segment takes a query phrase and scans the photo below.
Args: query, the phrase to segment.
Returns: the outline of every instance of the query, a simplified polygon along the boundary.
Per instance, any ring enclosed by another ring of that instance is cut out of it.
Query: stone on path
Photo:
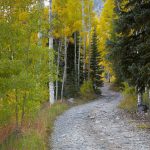
[[[119,93],[110,91],[108,85],[105,85],[102,89],[102,97],[96,101],[83,105],[72,108],[66,112],[56,120],[55,125],[54,131],[52,135],[52,139],[51,141],[53,150],[150,150],[150,132],[144,131],[137,129],[135,123],[130,121],[126,118],[121,116],[117,107],[118,104],[121,99],[121,95]],[[73,99],[71,99],[70,102],[73,102]]]

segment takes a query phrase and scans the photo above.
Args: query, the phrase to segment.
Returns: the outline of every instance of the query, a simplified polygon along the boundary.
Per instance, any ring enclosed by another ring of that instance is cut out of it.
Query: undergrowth
[[[51,143],[46,139],[50,139],[47,136],[51,134],[53,127],[54,122],[57,116],[64,112],[68,107],[68,105],[63,103],[57,103],[50,107],[46,107],[40,111],[39,110],[38,116],[34,119],[30,125],[29,124],[23,127],[23,128],[19,134],[14,133],[10,135],[4,143],[0,145],[0,150],[46,150],[48,146],[50,147],[49,143]]]
[[[91,80],[87,81],[83,81],[85,82],[81,85],[80,90],[80,96],[77,100],[78,104],[80,104],[88,102],[95,99],[97,96],[94,91],[93,86],[93,84]]]
[[[21,130],[21,131],[19,134],[15,132],[10,135],[0,146],[0,150],[46,150],[47,148],[51,149],[51,147],[50,138],[47,136],[50,136],[53,130],[54,122],[56,119],[56,117],[63,113],[63,112],[69,108],[69,105],[65,103],[58,102],[50,107],[49,108],[49,104],[47,104],[34,116],[25,122],[29,122],[27,124],[25,123]],[[80,97],[76,98],[75,101],[75,105],[78,105],[86,103],[97,98],[99,96],[95,94],[93,89],[92,82],[90,81],[86,82],[84,82],[80,89]]]
[[[135,88],[128,85],[130,84],[126,83],[123,83],[124,87],[123,92],[122,90],[122,94],[123,98],[118,107],[128,112],[132,113],[136,113],[137,109],[137,94]],[[143,98],[143,104],[145,104],[149,106],[150,106],[150,103],[148,98],[148,94],[144,93]]]

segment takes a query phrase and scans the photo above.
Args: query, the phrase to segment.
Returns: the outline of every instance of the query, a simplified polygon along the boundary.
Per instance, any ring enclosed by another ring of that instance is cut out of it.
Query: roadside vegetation
[[[9,136],[0,146],[0,149],[3,150],[45,150],[49,147],[51,146],[50,143],[50,135],[53,130],[54,122],[57,116],[58,116],[62,113],[69,108],[67,104],[58,102],[57,103],[50,107],[48,103],[45,104],[34,117],[29,119],[24,125],[19,133],[14,132],[11,134]]]
[[[97,14],[94,10],[94,0],[49,0],[46,6],[44,0],[17,0],[13,1],[9,0],[0,0],[0,29],[1,33],[0,40],[0,138],[1,148],[10,150],[35,149],[45,149],[45,144],[44,140],[48,126],[51,132],[56,115],[57,116],[69,107],[65,104],[67,99],[72,98],[76,99],[79,96],[77,104],[84,103],[94,99],[101,94],[100,89],[103,85],[104,80],[111,82],[116,78],[116,83],[111,88],[117,91],[121,89],[116,86],[124,83],[123,94],[123,100],[119,106],[129,112],[143,111],[145,105],[150,107],[150,56],[149,52],[150,48],[150,31],[149,27],[150,21],[150,2],[146,0],[141,1],[111,0],[105,0],[101,14]],[[42,107],[46,102],[53,107],[49,108],[48,106]],[[59,99],[63,103],[56,103]]]
[[[128,83],[124,82],[123,85],[123,89],[122,94],[123,98],[119,105],[119,108],[123,109],[128,112],[131,113],[136,113],[137,111],[137,98],[136,89],[134,87],[130,86],[129,85]],[[150,104],[150,101],[148,97],[148,93],[146,91],[143,95],[143,104],[148,106],[149,108]]]
[[[97,23],[96,21],[98,16],[93,10],[94,4],[94,0],[85,1],[77,0],[52,0],[48,1],[46,6],[44,0],[21,0],[17,1],[5,0],[0,0],[0,29],[1,33],[0,40],[0,145],[0,149],[13,150],[26,150],[35,149],[44,150],[46,146],[45,137],[48,135],[47,130],[52,131],[53,123],[57,116],[69,107],[66,99],[79,97],[80,100],[77,104],[83,103],[94,98],[103,82],[102,77],[103,68],[101,64],[101,54],[98,47]],[[60,99],[61,103],[57,103]],[[50,109],[48,105],[51,105]]]

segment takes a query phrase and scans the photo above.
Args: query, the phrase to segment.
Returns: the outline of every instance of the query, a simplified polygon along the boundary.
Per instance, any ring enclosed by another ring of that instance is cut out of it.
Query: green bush
[[[128,95],[129,96],[125,95],[127,96],[124,96],[122,101],[120,102],[118,107],[128,112],[136,112],[137,108],[137,100],[136,96],[134,96]]]
[[[123,96],[123,100],[120,102],[119,107],[120,108],[125,110],[129,112],[136,112],[137,108],[137,96],[136,91],[134,87],[130,87],[128,83],[125,82],[123,83],[124,87],[122,94]],[[148,93],[145,92],[143,95],[143,104],[145,104],[149,106],[150,106],[150,103],[148,97]]]
[[[146,91],[143,95],[143,103],[149,106],[150,108],[150,103],[149,96],[147,92]]]
[[[129,85],[127,82],[124,82],[123,85],[124,86],[122,94],[125,96],[129,95],[132,96],[130,95],[135,96],[136,94],[136,92],[134,87],[130,86]]]
[[[80,93],[83,98],[87,98],[90,99],[92,95],[93,97],[94,93],[93,84],[91,80],[88,81],[83,81],[85,82],[81,85],[80,89]]]
[[[34,120],[31,121],[30,127],[26,126],[23,131],[19,134],[18,134],[15,132],[8,137],[1,145],[0,143],[0,150],[45,150],[49,148],[47,147],[51,147],[49,144],[49,136],[53,130],[54,122],[57,116],[58,116],[62,113],[69,108],[67,104],[58,102],[50,107],[50,108],[46,106],[42,109],[40,109],[36,116],[35,115]]]
[[[125,82],[123,84],[124,87],[122,92],[123,98],[118,107],[125,110],[129,112],[136,112],[137,106],[137,98],[135,88],[130,86],[129,85],[129,84]]]

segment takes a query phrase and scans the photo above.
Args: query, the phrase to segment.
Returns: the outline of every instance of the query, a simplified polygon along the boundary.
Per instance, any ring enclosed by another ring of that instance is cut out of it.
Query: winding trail
[[[121,98],[121,94],[109,90],[109,86],[105,85],[102,89],[103,96],[96,101],[86,104],[72,108],[66,112],[56,120],[55,125],[54,131],[52,135],[52,149],[55,150],[150,150],[150,133],[137,129],[135,123],[120,115],[120,112],[117,106]]]

